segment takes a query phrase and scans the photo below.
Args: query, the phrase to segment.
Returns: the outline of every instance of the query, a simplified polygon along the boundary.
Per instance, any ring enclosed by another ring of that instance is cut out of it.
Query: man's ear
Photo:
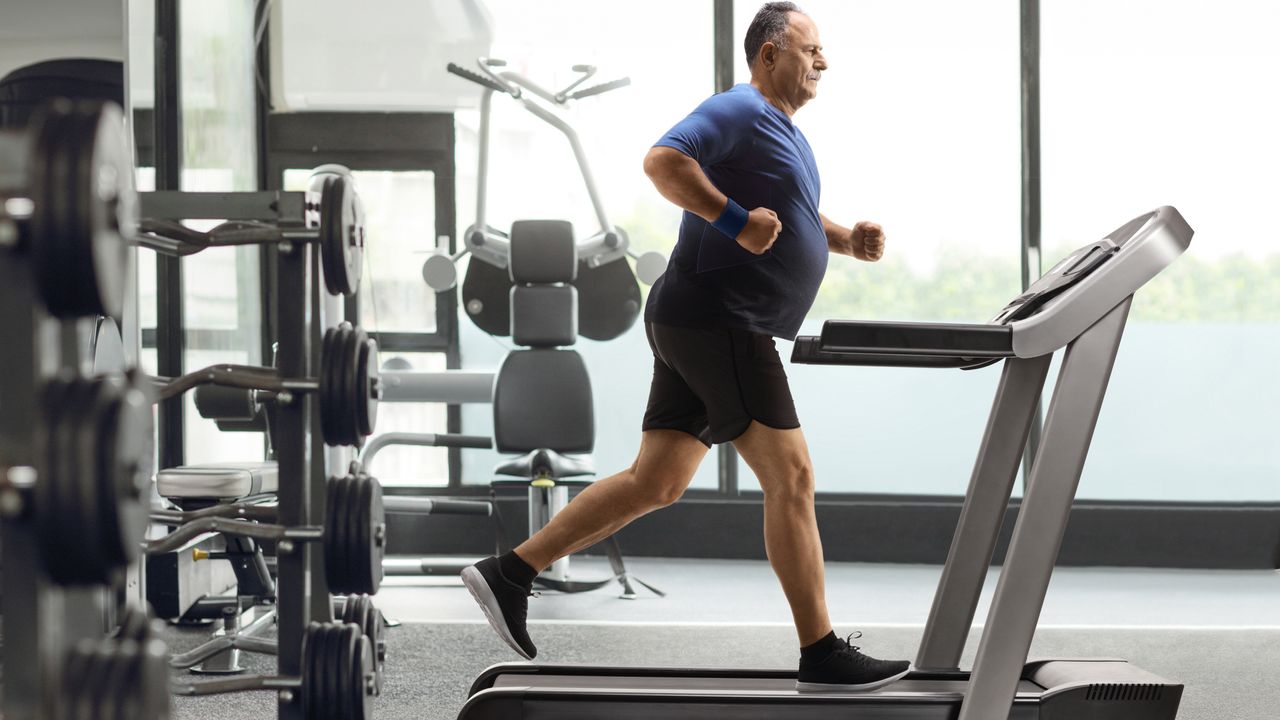
[[[771,42],[767,42],[762,45],[759,56],[760,61],[765,69],[771,69],[776,62],[777,54],[777,46]]]

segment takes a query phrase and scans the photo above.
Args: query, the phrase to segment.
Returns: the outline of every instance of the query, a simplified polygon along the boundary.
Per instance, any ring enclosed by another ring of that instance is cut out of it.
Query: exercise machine
[[[504,664],[488,668],[473,685],[459,720],[610,717],[614,720],[686,717],[719,718],[925,718],[971,720],[1091,719],[1170,720],[1176,717],[1183,687],[1122,660],[1051,659],[1028,662],[1028,654],[1134,294],[1189,247],[1193,231],[1174,208],[1166,206],[1140,216],[1064,258],[985,324],[827,321],[820,336],[797,338],[792,362],[839,365],[974,369],[1003,361],[1003,370],[961,514],[911,674],[873,693],[798,693],[794,671],[766,670],[594,667],[564,665]],[[958,667],[1053,354],[1066,348],[1044,428],[971,672]]]

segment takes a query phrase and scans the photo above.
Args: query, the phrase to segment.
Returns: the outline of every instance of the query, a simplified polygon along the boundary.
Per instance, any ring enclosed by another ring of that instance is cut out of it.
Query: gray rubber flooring
[[[1143,668],[1187,685],[1180,718],[1187,720],[1274,718],[1280,705],[1280,576],[1272,572],[1215,572],[1063,568],[1056,572],[1031,656],[1124,657]],[[627,665],[793,667],[799,654],[777,583],[766,563],[734,561],[673,561],[629,559],[633,572],[669,592],[666,598],[646,596],[628,603],[606,589],[577,596],[543,596],[531,604],[531,632],[540,649],[539,661]],[[375,703],[375,718],[454,719],[472,679],[488,665],[518,659],[482,624],[467,592],[452,580],[392,578],[376,599],[383,611],[405,623],[388,631],[389,656],[385,690]],[[880,657],[914,657],[939,567],[833,564],[828,567],[828,594],[838,631],[863,630],[863,649]],[[178,720],[274,717],[275,694],[257,693],[174,699]],[[201,630],[170,628],[167,638],[175,651],[192,648],[208,636]],[[274,658],[245,654],[245,662],[254,672],[274,672]],[[602,569],[604,565],[587,560],[578,566],[583,576]],[[970,664],[978,643],[976,628],[962,664]],[[984,618],[990,587],[977,616]]]

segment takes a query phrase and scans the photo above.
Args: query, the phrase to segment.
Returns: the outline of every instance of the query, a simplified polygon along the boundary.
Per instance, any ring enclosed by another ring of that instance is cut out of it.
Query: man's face
[[[798,108],[816,96],[818,82],[822,73],[827,67],[816,25],[807,15],[791,12],[787,32],[787,45],[785,50],[774,48],[775,63],[771,74],[775,91],[794,107]]]

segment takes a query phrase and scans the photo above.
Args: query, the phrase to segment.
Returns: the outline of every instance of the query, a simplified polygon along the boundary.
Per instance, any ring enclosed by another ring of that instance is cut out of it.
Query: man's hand
[[[885,238],[882,228],[876,223],[865,221],[859,221],[851,231],[851,238],[855,256],[870,262],[878,261],[884,254]]]
[[[767,208],[759,207],[749,211],[747,223],[735,240],[745,249],[754,254],[759,255],[769,250],[776,240],[782,228],[782,224],[775,212]]]

